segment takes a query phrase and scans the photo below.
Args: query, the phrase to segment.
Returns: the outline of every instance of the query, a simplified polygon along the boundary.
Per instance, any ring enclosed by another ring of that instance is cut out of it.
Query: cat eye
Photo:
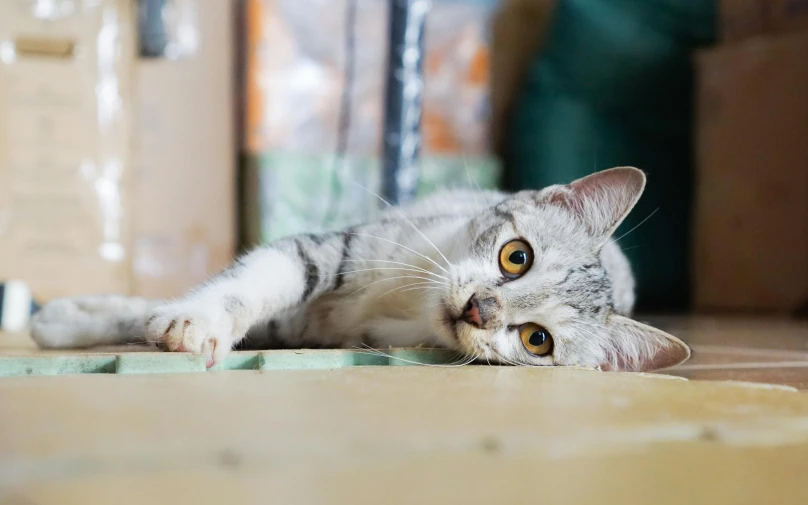
[[[546,356],[552,352],[554,345],[552,336],[546,329],[534,323],[528,323],[520,326],[519,329],[520,338],[526,350],[536,356]]]
[[[528,271],[532,264],[533,260],[533,252],[531,247],[523,240],[516,239],[510,241],[503,246],[499,255],[499,263],[500,269],[503,275],[511,279],[518,278]]]

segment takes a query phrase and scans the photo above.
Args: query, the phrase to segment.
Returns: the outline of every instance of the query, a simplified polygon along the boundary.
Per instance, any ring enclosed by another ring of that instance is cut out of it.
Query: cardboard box
[[[699,80],[698,99],[698,167],[697,212],[694,259],[694,301],[698,309],[793,312],[805,307],[808,300],[808,141],[808,33],[784,36],[760,37],[735,45],[706,51],[698,57]]]
[[[197,44],[175,58],[141,58],[135,63],[134,96],[135,109],[133,157],[134,203],[131,209],[133,233],[132,256],[132,292],[149,297],[175,297],[226,267],[233,257],[236,237],[236,160],[234,102],[233,0],[182,0],[193,9],[187,24],[197,30]]]
[[[160,297],[176,296],[226,265],[232,255],[234,240],[234,151],[231,76],[232,19],[229,2],[176,1],[195,6],[196,50],[172,60],[136,58],[134,1],[104,0],[78,3],[80,8],[71,12],[37,11],[31,2],[0,2],[0,279],[23,279],[29,283],[38,301],[84,293],[126,293]]]
[[[719,0],[719,32],[722,40],[728,42],[741,40],[758,35],[767,34],[774,34],[808,30],[808,0]]]
[[[127,257],[130,248],[131,228],[126,216],[130,205],[130,160],[131,77],[134,47],[131,2],[124,0],[103,0],[68,14],[35,11],[35,4],[28,2],[0,2],[0,279],[22,279],[30,282],[35,296],[46,298],[83,292],[126,292],[131,283]]]

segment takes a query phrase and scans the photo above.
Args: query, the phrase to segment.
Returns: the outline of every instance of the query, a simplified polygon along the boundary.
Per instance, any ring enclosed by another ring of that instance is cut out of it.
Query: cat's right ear
[[[586,225],[592,236],[604,242],[612,235],[638,201],[644,189],[646,182],[645,174],[639,169],[632,167],[619,167],[595,173],[577,180],[567,185],[557,186],[549,196],[549,203],[559,205],[571,212]]]

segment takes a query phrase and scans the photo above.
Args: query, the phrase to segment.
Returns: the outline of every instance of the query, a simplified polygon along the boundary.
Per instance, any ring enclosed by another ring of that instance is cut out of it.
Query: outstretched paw
[[[234,342],[234,337],[232,333],[232,322],[228,322],[229,317],[216,309],[211,310],[191,304],[183,303],[167,305],[157,308],[147,323],[147,331],[150,341],[155,342],[163,350],[181,352],[201,353],[205,358],[207,367],[211,368],[214,364],[222,362],[231,349]]]

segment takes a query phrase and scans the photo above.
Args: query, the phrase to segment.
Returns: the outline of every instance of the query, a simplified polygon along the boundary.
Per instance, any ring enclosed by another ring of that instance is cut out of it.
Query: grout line
[[[753,356],[786,357],[802,357],[808,360],[808,352],[799,351],[783,350],[767,348],[734,347],[730,346],[704,345],[691,345],[691,349],[695,352],[707,354],[713,354],[730,353],[738,355]]]
[[[682,371],[719,370],[746,369],[766,369],[789,368],[808,368],[808,361],[785,361],[781,362],[762,362],[740,363],[718,364],[706,364],[684,365],[668,369],[669,371],[676,372]]]
[[[92,373],[125,374],[182,373],[205,372],[206,368],[201,356],[193,353],[139,352],[120,353],[83,353],[58,355],[0,356],[0,377],[54,375],[72,375]],[[417,348],[392,348],[388,354],[380,355],[360,350],[331,349],[323,350],[293,350],[241,351],[230,354],[224,362],[212,367],[210,371],[257,370],[264,371],[273,370],[339,369],[361,366],[391,366],[451,363],[454,353],[442,350],[428,350]]]

